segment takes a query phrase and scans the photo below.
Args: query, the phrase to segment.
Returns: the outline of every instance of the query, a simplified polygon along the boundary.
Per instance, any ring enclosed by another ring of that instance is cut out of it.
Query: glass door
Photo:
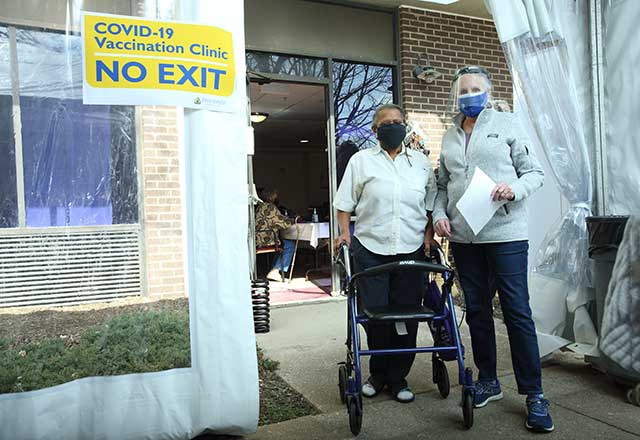
[[[370,128],[375,110],[380,105],[395,101],[394,86],[394,66],[377,65],[338,60],[290,55],[247,51],[247,67],[250,78],[260,84],[279,83],[293,83],[311,85],[321,85],[325,87],[326,122],[325,127],[329,205],[330,236],[331,244],[338,233],[338,225],[335,211],[332,207],[334,197],[349,159],[357,151],[375,146],[377,142]],[[339,275],[332,270],[332,292],[337,293],[339,289]],[[333,260],[333,246],[330,245],[329,257]],[[256,187],[261,185],[256,180]],[[254,105],[252,111],[256,110]]]

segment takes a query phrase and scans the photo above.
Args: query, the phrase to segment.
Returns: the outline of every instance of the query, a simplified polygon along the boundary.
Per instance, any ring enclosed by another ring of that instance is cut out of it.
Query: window
[[[327,74],[327,60],[324,59],[275,54],[271,53],[251,52],[246,52],[246,62],[248,71],[292,76],[322,78],[326,78]]]
[[[12,94],[9,80],[10,76],[9,62],[10,54],[7,36],[8,32],[7,27],[0,27],[0,228],[14,227],[18,226],[18,218],[15,151],[13,128]]]
[[[13,133],[12,110],[11,96],[4,95],[0,94],[0,159],[0,200],[0,228],[15,227],[18,225],[18,212],[17,203],[16,180],[15,149]]]
[[[22,224],[29,227],[106,225],[136,223],[138,219],[134,108],[127,106],[90,106],[82,104],[82,87],[81,42],[78,36],[18,29],[13,36],[4,28],[0,28],[0,59],[6,59],[1,51],[8,48],[10,38],[15,38],[16,56],[6,55],[10,67],[0,68],[0,155],[13,159],[0,165],[0,226],[13,227]],[[17,101],[22,129],[19,135],[22,148],[17,158],[13,143],[12,127],[4,121],[11,117],[13,102],[11,94],[16,82],[10,78],[10,68],[18,71],[19,97]],[[22,166],[24,194],[18,194],[16,166]],[[18,218],[17,200],[24,200],[25,210],[24,219]],[[17,66],[10,60],[18,58]]]
[[[371,130],[371,123],[376,107],[393,101],[393,67],[343,62],[334,62],[332,66],[336,131],[336,144],[339,152],[342,144],[348,140],[354,142],[359,149],[368,148],[376,145],[376,140]]]

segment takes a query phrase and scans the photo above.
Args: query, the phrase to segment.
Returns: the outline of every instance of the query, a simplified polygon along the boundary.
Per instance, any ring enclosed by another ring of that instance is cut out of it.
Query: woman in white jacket
[[[535,432],[550,432],[554,427],[548,409],[548,402],[543,395],[538,345],[530,308],[527,281],[528,259],[528,236],[526,198],[543,185],[544,173],[526,137],[512,114],[499,112],[489,106],[491,84],[488,72],[481,67],[469,66],[458,70],[453,81],[453,96],[459,112],[454,119],[454,125],[443,136],[438,177],[438,193],[433,214],[436,233],[449,238],[465,297],[475,363],[479,370],[476,392],[475,406],[479,408],[503,397],[496,371],[496,343],[493,317],[492,298],[497,287],[509,337],[513,365],[519,393],[526,395],[527,412],[526,427]],[[491,193],[485,196],[504,202],[484,228],[475,234],[457,208],[457,203],[468,188],[477,166],[497,184]]]

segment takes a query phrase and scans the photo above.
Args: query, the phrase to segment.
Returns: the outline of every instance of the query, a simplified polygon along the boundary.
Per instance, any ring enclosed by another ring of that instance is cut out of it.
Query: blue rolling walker
[[[453,269],[443,264],[445,260],[440,249],[433,263],[411,260],[382,264],[352,275],[349,248],[343,243],[336,258],[336,265],[342,269],[341,288],[347,294],[347,354],[345,362],[340,362],[338,373],[340,398],[347,408],[350,430],[356,437],[361,431],[363,411],[361,356],[421,353],[432,353],[433,381],[444,399],[449,395],[450,387],[448,372],[443,358],[457,361],[459,373],[459,382],[462,386],[462,410],[465,429],[470,429],[473,424],[473,413],[475,392],[472,370],[464,366],[464,350],[456,320],[455,309],[451,289],[454,277]],[[434,310],[423,305],[415,306],[401,306],[395,305],[368,309],[363,306],[359,307],[357,299],[358,295],[356,284],[358,279],[394,271],[420,271],[433,274],[440,273],[444,280],[439,306]],[[371,322],[403,322],[405,321],[428,322],[432,330],[439,331],[445,328],[452,333],[449,338],[450,344],[402,349],[361,350],[358,324],[364,325]]]

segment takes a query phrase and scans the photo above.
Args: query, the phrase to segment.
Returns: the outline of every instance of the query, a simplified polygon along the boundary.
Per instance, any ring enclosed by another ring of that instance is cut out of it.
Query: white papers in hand
[[[468,188],[456,205],[457,208],[473,231],[477,235],[493,216],[497,209],[498,209],[507,202],[503,201],[496,202],[491,199],[491,192],[497,184],[487,175],[480,168],[476,167],[470,184]]]

